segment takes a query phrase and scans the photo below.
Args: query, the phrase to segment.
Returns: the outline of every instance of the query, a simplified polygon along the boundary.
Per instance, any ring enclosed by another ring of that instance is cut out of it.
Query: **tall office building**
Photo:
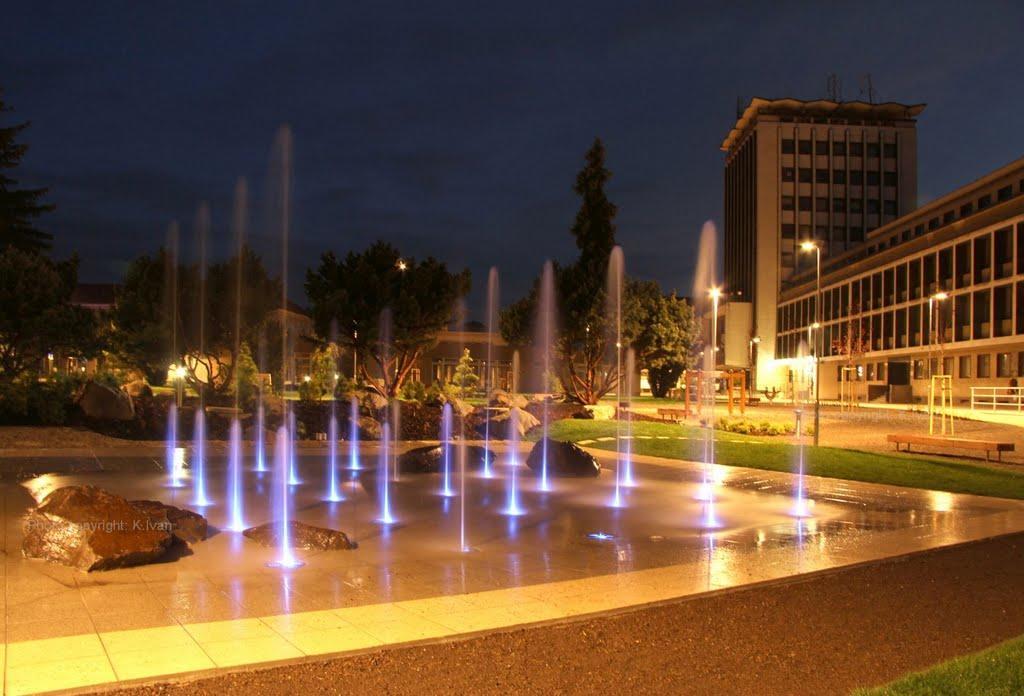
[[[754,98],[742,112],[720,148],[726,153],[724,197],[724,289],[730,301],[723,310],[723,364],[738,367],[756,363],[755,381],[760,388],[778,381],[773,373],[778,297],[792,277],[814,265],[814,254],[800,253],[800,242],[813,239],[822,250],[823,259],[862,246],[870,232],[914,210],[917,196],[916,157],[916,119],[925,105]],[[752,341],[754,337],[771,340]]]

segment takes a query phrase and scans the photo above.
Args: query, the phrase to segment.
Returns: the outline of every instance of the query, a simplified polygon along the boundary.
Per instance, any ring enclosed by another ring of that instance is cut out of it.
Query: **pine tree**
[[[453,375],[452,382],[453,386],[457,389],[460,396],[466,396],[477,388],[479,381],[479,377],[476,373],[473,366],[473,361],[468,348],[465,348],[457,364]]]
[[[6,174],[16,168],[26,153],[28,146],[17,141],[18,136],[30,125],[26,122],[0,128],[0,248],[14,247],[24,251],[36,252],[49,250],[53,236],[34,227],[34,220],[44,213],[52,210],[54,206],[40,202],[48,189],[18,189],[16,180]],[[0,91],[0,113],[11,110],[5,106]]]

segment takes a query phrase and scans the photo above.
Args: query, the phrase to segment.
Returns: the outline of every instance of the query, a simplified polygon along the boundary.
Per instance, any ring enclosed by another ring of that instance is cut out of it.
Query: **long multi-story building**
[[[956,401],[969,399],[972,387],[1009,386],[1024,375],[1024,157],[917,208],[914,120],[924,106],[753,100],[722,147],[727,150],[725,208],[725,290],[730,301],[722,312],[726,364],[754,369],[758,388],[789,392],[795,382],[806,381],[813,363],[806,357],[819,347],[821,398],[838,399],[844,382],[855,398],[901,402],[925,400],[933,375],[950,376]],[[812,172],[810,189],[792,178],[789,168],[804,169],[810,164],[813,172],[829,168],[829,183],[820,183]],[[827,161],[818,155],[817,139],[828,134]],[[854,153],[849,145],[859,139],[865,144]],[[815,261],[821,249],[819,315],[819,275]],[[816,212],[807,215],[808,196]],[[862,169],[855,185],[850,173]],[[829,217],[817,217],[819,205]],[[832,203],[816,203],[823,196]]]

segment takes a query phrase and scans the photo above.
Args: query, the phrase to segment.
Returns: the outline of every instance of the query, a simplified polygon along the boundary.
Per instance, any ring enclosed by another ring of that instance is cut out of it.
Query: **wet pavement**
[[[507,456],[500,457],[496,479],[467,475],[464,526],[460,499],[440,496],[440,475],[403,475],[391,491],[396,524],[382,526],[375,474],[345,473],[342,503],[324,502],[326,457],[304,448],[298,461],[302,485],[294,487],[296,520],[343,530],[360,544],[354,551],[296,552],[306,565],[288,572],[268,567],[276,554],[232,532],[218,531],[185,556],[151,566],[89,574],[20,557],[20,517],[35,499],[64,484],[91,483],[133,499],[152,498],[190,508],[191,488],[168,488],[160,456],[103,456],[42,461],[19,458],[19,481],[3,483],[6,692],[17,693],[212,670],[500,629],[521,624],[559,620],[858,563],[1024,530],[1024,503],[825,479],[806,479],[810,516],[793,517],[795,476],[741,468],[713,467],[714,505],[698,499],[705,471],[699,464],[635,457],[636,487],[625,490],[623,508],[613,508],[614,454],[595,452],[606,468],[599,479],[555,480],[552,492],[540,492],[525,467],[520,472],[522,516],[505,516]],[[247,471],[244,517],[250,526],[268,521],[272,475]],[[218,452],[211,455],[208,487],[215,504],[203,511],[215,527],[226,526],[224,457]],[[367,446],[362,461],[375,462],[375,448]],[[30,476],[49,467],[64,472]],[[469,551],[459,551],[464,528]]]

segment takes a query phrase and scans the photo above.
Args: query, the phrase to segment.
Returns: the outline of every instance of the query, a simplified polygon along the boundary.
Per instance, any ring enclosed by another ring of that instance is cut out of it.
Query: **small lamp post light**
[[[808,240],[801,242],[800,249],[804,252],[814,252],[816,256],[816,292],[814,328],[819,328],[822,317],[821,278],[821,248],[815,241]],[[815,359],[815,374],[814,378],[815,400],[814,423],[814,446],[819,445],[820,419],[820,348],[819,344],[821,332],[817,333],[813,347],[813,352]]]
[[[396,267],[399,271],[403,272],[407,270],[407,263],[404,259],[400,258],[396,261]]]
[[[949,294],[943,291],[939,291],[930,296],[928,302],[928,322],[929,326],[928,339],[928,375],[930,380],[932,373],[932,359],[931,354],[934,340],[938,338],[938,332],[940,329],[935,325],[938,324],[937,318],[938,304],[949,298]],[[941,347],[941,340],[939,340],[940,345]]]

